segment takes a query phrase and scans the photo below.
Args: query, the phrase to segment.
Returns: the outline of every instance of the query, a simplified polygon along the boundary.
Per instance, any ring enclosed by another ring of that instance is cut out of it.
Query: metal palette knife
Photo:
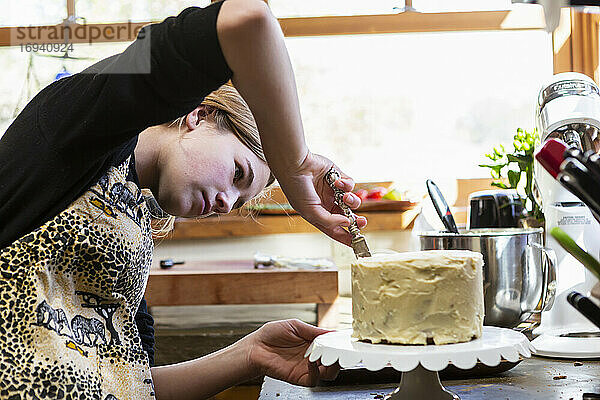
[[[371,254],[366,242],[365,238],[360,232],[357,222],[356,216],[352,211],[347,204],[344,203],[343,198],[345,192],[335,186],[334,182],[340,178],[340,175],[333,166],[325,175],[325,179],[334,192],[334,198],[336,203],[342,210],[345,216],[349,218],[351,222],[348,230],[352,236],[351,245],[357,258],[364,257],[371,257]]]

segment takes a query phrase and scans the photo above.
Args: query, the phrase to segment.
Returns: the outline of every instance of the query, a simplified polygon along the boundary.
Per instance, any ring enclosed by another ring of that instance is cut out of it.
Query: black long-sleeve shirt
[[[0,140],[0,249],[5,247],[57,215],[88,189],[112,166],[117,166],[133,153],[139,133],[149,127],[170,121],[191,111],[211,92],[227,81],[233,75],[223,56],[217,37],[216,22],[222,2],[203,8],[190,7],[178,15],[143,29],[136,40],[124,52],[100,61],[82,72],[52,83],[35,96],[9,127]],[[144,346],[152,360],[153,356],[154,331],[151,318],[143,301],[136,318]],[[150,72],[144,70],[144,60],[149,60]]]

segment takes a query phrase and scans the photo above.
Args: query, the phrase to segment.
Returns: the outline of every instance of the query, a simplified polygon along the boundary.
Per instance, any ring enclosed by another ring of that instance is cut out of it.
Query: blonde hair
[[[207,110],[213,119],[218,129],[231,132],[262,161],[267,162],[262,146],[258,129],[255,121],[249,107],[236,89],[229,83],[227,83],[205,97],[201,104],[207,107]],[[164,237],[173,229],[175,217],[170,215],[166,216],[164,212],[162,216],[158,215],[153,215],[162,221],[160,224],[153,224],[152,232],[155,237]],[[169,126],[177,126],[180,131],[186,120],[187,115],[178,118],[167,125]],[[275,180],[274,176],[271,172],[266,187],[267,188],[273,184]]]

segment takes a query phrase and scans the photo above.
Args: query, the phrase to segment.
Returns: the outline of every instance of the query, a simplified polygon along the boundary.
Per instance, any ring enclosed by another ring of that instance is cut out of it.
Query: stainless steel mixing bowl
[[[543,247],[543,229],[539,228],[520,229],[516,228],[487,228],[462,231],[458,234],[446,232],[424,232],[419,235],[422,250],[445,249],[458,249],[475,251],[483,254],[484,292],[485,314],[484,324],[502,327],[513,328],[533,313],[537,313],[552,308],[556,286],[556,268],[555,255],[551,249]]]

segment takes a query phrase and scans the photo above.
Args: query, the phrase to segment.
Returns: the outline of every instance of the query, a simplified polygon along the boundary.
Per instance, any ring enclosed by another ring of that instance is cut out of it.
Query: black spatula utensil
[[[447,231],[454,233],[459,233],[456,224],[449,207],[442,194],[438,187],[432,180],[428,179],[426,183],[429,194],[435,208]]]

